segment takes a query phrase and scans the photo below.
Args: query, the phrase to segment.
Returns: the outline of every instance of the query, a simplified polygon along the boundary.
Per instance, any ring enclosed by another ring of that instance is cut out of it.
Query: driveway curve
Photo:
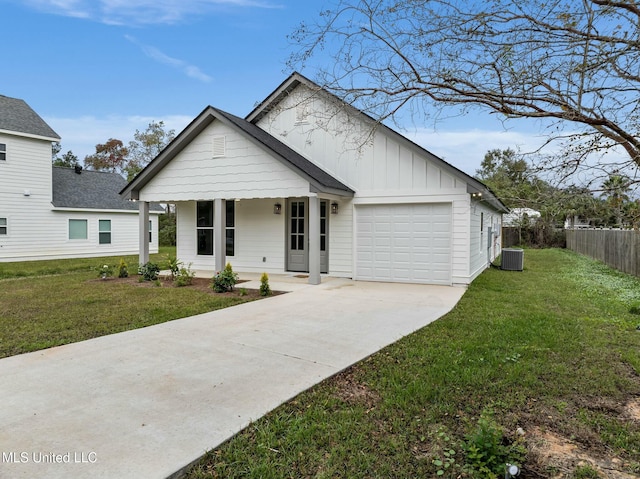
[[[172,476],[264,414],[308,388],[444,315],[458,302],[466,289],[456,287],[358,282],[328,278],[319,286],[296,285],[295,292],[154,326],[0,360],[0,478],[164,478]]]

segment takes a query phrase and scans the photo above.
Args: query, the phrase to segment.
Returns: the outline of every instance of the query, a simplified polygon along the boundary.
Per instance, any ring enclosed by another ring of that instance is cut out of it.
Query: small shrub
[[[169,267],[171,274],[171,280],[174,281],[178,275],[179,274],[182,263],[178,260],[178,258],[174,256],[170,256],[169,259]]]
[[[247,295],[248,293],[247,289],[245,288],[240,288],[239,293],[240,296],[242,297]]]
[[[191,263],[186,268],[183,264],[178,271],[174,276],[174,284],[179,287],[187,286],[192,284],[192,281],[195,276],[195,272],[191,271]]]
[[[639,304],[635,304],[630,307],[629,312],[630,314],[639,315],[640,315],[640,306]]]
[[[160,270],[157,264],[151,262],[147,262],[147,263],[139,267],[139,273],[145,281],[154,281],[158,279],[158,274]]]
[[[238,277],[237,273],[233,272],[231,264],[227,263],[225,269],[215,274],[212,280],[212,287],[214,291],[219,293],[231,291],[233,290],[238,281]]]
[[[104,278],[113,276],[113,268],[109,265],[105,264],[97,268],[98,273],[98,277]]]
[[[118,277],[121,278],[126,278],[129,276],[128,269],[128,265],[124,259],[120,259],[119,265],[118,268]]]
[[[526,451],[520,443],[505,444],[502,428],[494,421],[492,411],[484,410],[481,415],[474,430],[465,436],[463,447],[466,454],[466,465],[481,477],[489,479],[497,479],[503,475],[506,463],[521,464]]]
[[[269,285],[269,278],[266,272],[262,274],[260,281],[260,286],[259,290],[261,296],[268,296],[272,294],[272,292]]]

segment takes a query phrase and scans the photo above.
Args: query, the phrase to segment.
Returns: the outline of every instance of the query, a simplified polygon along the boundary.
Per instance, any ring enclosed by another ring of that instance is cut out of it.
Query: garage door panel
[[[451,204],[415,204],[413,205],[363,205],[357,207],[356,238],[356,278],[366,280],[431,283],[436,284],[451,284]]]

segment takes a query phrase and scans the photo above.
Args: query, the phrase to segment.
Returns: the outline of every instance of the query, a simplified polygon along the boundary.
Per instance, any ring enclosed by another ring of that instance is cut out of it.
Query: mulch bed
[[[247,281],[239,281],[233,291],[222,293],[215,292],[211,287],[211,279],[205,278],[193,278],[191,285],[181,286],[184,288],[196,289],[204,293],[223,296],[240,297],[247,299],[261,299],[259,290],[253,289],[243,288],[242,283]],[[159,286],[156,282],[141,280],[141,275],[132,275],[126,278],[109,277],[104,279],[100,278],[89,280],[92,282],[96,282],[108,284],[128,284],[134,287],[138,287],[155,288],[159,287],[163,288],[174,288],[179,287],[174,284],[170,277],[159,277]],[[272,291],[272,296],[283,294],[285,292],[276,291]]]

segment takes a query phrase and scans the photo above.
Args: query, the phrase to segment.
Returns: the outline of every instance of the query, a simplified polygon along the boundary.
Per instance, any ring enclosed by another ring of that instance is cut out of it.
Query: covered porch
[[[237,271],[284,273],[289,271],[307,273],[309,284],[320,284],[322,271],[330,272],[329,234],[331,217],[339,218],[338,210],[349,212],[354,190],[252,123],[218,109],[208,107],[120,193],[139,204],[140,262],[144,264],[148,259],[147,229],[150,202],[176,204],[178,258],[186,264],[193,263],[194,268],[221,271],[229,261]],[[346,234],[344,239],[352,251],[352,235]]]
[[[340,258],[345,256],[344,251],[352,247],[351,235],[344,232],[352,230],[351,198],[332,195],[310,195],[285,198],[243,198],[183,201],[175,202],[177,222],[177,258],[200,275],[211,277],[230,263],[235,271],[243,275],[258,275],[262,272],[311,284],[319,284],[326,275],[349,276],[350,267],[342,266]],[[138,201],[141,232],[146,220],[147,202]],[[149,256],[148,245],[140,242],[139,263],[147,263]]]

